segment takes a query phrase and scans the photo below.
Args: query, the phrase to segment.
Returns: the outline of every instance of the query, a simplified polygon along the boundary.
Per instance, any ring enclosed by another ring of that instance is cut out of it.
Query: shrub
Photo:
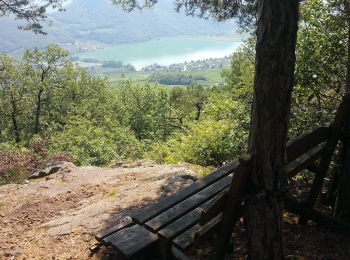
[[[27,178],[29,174],[41,165],[41,160],[37,157],[29,153],[29,151],[17,149],[19,148],[2,148],[0,151],[0,185],[21,181]]]
[[[150,159],[172,163],[184,161],[190,163],[205,166],[219,166],[226,162],[231,160],[244,152],[247,135],[245,132],[240,130],[240,127],[236,128],[234,123],[225,121],[203,120],[198,123],[193,125],[187,133],[181,134],[165,143],[159,143],[155,144],[147,155]]]
[[[115,122],[107,121],[100,125],[95,125],[92,121],[78,117],[73,117],[68,122],[63,131],[56,133],[49,138],[50,155],[61,154],[65,154],[71,157],[77,165],[95,165],[100,166],[109,164],[116,160],[131,159],[139,158],[141,151],[140,145],[131,131],[125,128],[118,127]]]
[[[47,141],[43,138],[39,136],[35,136],[31,139],[29,147],[30,149],[33,153],[41,158],[45,158],[48,156],[48,152]]]

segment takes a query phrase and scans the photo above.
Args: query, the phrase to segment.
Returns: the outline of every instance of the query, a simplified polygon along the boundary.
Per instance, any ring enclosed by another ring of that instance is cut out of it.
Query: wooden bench
[[[221,234],[217,236],[217,244],[225,244],[232,232],[234,224],[241,215],[241,210],[246,184],[249,177],[249,168],[252,163],[253,157],[246,155],[222,167],[210,174],[157,203],[142,210],[133,215],[130,220],[119,225],[110,228],[95,237],[102,244],[112,246],[118,253],[118,259],[144,258],[151,259],[150,255],[165,259],[171,258],[174,254],[183,259],[193,245],[198,244],[201,240],[222,230]],[[288,176],[293,177],[303,169],[310,169],[316,172],[316,176],[324,174],[324,170],[329,162],[322,159],[320,164],[315,164],[320,158],[324,158],[330,152],[329,146],[335,142],[331,137],[332,127],[319,127],[289,142],[287,146],[287,168]],[[217,248],[218,255],[222,254],[223,249]]]
[[[174,241],[179,241],[178,246],[181,250],[188,248],[187,244],[182,247],[182,243],[178,240],[176,240],[197,225],[201,216],[201,212],[210,206],[228,190],[233,179],[236,182],[242,182],[245,178],[244,174],[239,174],[240,163],[248,161],[249,157],[243,157],[225,165],[212,173],[188,186],[171,196],[165,198],[159,202],[144,209],[132,216],[131,220],[108,229],[100,234],[96,235],[96,239],[103,244],[113,246],[119,253],[119,257],[129,259],[137,256],[148,248],[155,247],[161,258],[165,259],[171,256],[172,244],[178,245]]]

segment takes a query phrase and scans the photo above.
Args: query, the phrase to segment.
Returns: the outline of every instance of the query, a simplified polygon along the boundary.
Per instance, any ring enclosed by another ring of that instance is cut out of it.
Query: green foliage
[[[213,90],[203,87],[199,85],[193,85],[186,88],[181,87],[177,87],[171,88],[170,93],[170,99],[172,110],[173,117],[177,119],[181,126],[182,126],[188,122],[196,121],[200,120],[203,110],[205,104],[208,98],[212,94]]]
[[[102,67],[105,68],[123,69],[125,69],[127,71],[135,71],[135,68],[130,64],[123,64],[123,62],[119,61],[115,61],[109,60],[111,61],[107,61],[103,62]]]
[[[122,68],[123,66],[123,62],[119,61],[115,62],[117,61],[105,61],[104,63],[103,61],[102,67],[109,68]]]
[[[206,80],[208,79],[203,76],[196,76],[180,74],[176,74],[158,73],[154,73],[149,77],[150,81],[157,82],[164,85],[183,85],[188,86],[186,85],[191,85],[196,81],[208,81]]]
[[[231,63],[231,70],[226,70],[222,73],[225,79],[225,84],[224,88],[214,89],[206,89],[196,86],[185,88],[172,88],[170,92],[172,105],[175,107],[175,114],[181,122],[185,122],[185,126],[183,130],[170,137],[166,142],[156,142],[146,154],[148,158],[170,163],[186,161],[185,162],[207,166],[211,165],[218,166],[246,152],[250,118],[250,108],[252,96],[254,61],[254,51],[252,51],[252,41],[248,41],[247,44],[234,54]],[[193,107],[198,108],[193,111]]]
[[[52,135],[49,140],[50,154],[67,154],[72,157],[77,164],[82,165],[106,165],[112,162],[127,159],[135,159],[140,157],[141,151],[139,144],[131,131],[124,128],[118,127],[116,123],[112,121],[107,121],[101,125],[95,124],[90,120],[78,117],[72,117],[65,126],[63,131],[58,132]]]
[[[90,164],[103,165],[115,160],[126,158],[135,158],[139,156],[140,145],[135,139],[133,133],[118,123],[123,109],[119,105],[116,91],[109,88],[106,79],[93,77],[86,71],[73,65],[68,59],[68,52],[55,45],[51,45],[43,51],[36,49],[25,52],[22,60],[16,60],[6,55],[0,55],[0,102],[2,109],[0,116],[1,143],[14,142],[32,149],[40,158],[45,159],[49,154],[70,155],[80,164]],[[48,144],[43,141],[48,139]]]
[[[40,158],[44,160],[56,155],[71,157],[78,164],[106,165],[117,160],[140,158],[145,150],[150,150],[149,146],[154,143],[165,144],[174,135],[183,135],[186,140],[186,134],[192,131],[201,131],[202,117],[208,117],[205,112],[206,102],[213,93],[214,89],[209,89],[199,86],[192,86],[184,88],[172,88],[168,89],[163,86],[148,84],[138,84],[129,80],[122,81],[117,88],[110,88],[105,78],[93,77],[87,71],[76,66],[69,60],[67,52],[55,45],[51,45],[43,51],[36,49],[26,52],[20,61],[5,55],[0,56],[1,76],[0,101],[4,110],[0,115],[1,143],[17,142],[19,146],[27,147]],[[211,161],[206,162],[202,159],[194,160],[206,164],[217,163],[221,151],[214,151],[209,155],[203,155]],[[195,129],[193,122],[197,122],[199,130]],[[183,157],[190,161],[190,155]]]
[[[4,143],[0,145],[0,185],[8,183],[17,183],[26,179],[31,172],[40,165],[41,161],[27,149],[20,147],[14,145],[9,143]]]
[[[343,11],[343,1],[335,0],[311,0],[301,4],[301,21],[299,31],[297,49],[296,82],[296,87],[294,88],[292,114],[290,126],[290,135],[294,136],[299,134],[306,129],[314,127],[319,124],[324,124],[330,121],[333,117],[336,109],[345,91],[346,75],[347,53],[347,23]]]
[[[220,121],[213,120],[207,119],[209,120],[204,120],[197,124],[194,124],[189,130],[165,143],[160,144],[158,143],[154,145],[152,150],[146,155],[150,158],[171,163],[183,161],[204,166],[212,165],[217,166],[222,165],[223,163],[231,160],[244,151],[245,145],[238,141],[238,139],[240,132],[236,131],[233,125],[224,120]]]
[[[148,82],[140,83],[129,80],[123,80],[115,87],[110,87],[106,78],[93,77],[86,71],[74,65],[68,58],[68,53],[57,46],[53,45],[42,51],[38,50],[26,51],[22,60],[17,60],[5,55],[0,55],[0,103],[2,110],[0,114],[0,142],[27,148],[38,158],[43,159],[56,155],[69,155],[77,164],[108,165],[114,161],[146,157],[163,162],[185,162],[206,166],[218,166],[246,152],[250,125],[250,112],[253,95],[253,90],[255,59],[254,47],[255,39],[251,38],[232,55],[231,68],[223,71],[224,86],[207,87],[192,84],[196,80],[204,80],[185,74],[155,74],[149,79],[165,84],[180,84],[193,85],[167,88],[161,85]],[[296,87],[293,96],[292,119],[290,125],[290,137],[318,124],[328,124],[344,90],[346,66],[346,31],[339,1],[310,0],[301,5],[302,16],[297,53]],[[119,67],[123,64],[110,64]]]
[[[172,113],[170,105],[170,99],[168,91],[163,87],[146,84],[142,85],[134,83],[128,79],[122,83],[118,89],[118,95],[122,106],[125,112],[125,115],[122,119],[126,125],[130,126],[139,140],[147,139],[151,140],[160,139],[165,140],[173,129],[178,127],[173,117],[172,119]]]
[[[255,63],[255,38],[248,38],[244,43],[232,56],[231,65],[230,69],[224,69],[221,74],[225,81],[226,85],[226,89],[240,88],[243,89],[250,89],[252,93]]]

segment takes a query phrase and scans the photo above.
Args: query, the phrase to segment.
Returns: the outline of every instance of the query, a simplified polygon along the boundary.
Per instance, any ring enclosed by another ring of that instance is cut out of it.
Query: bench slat
[[[189,213],[167,226],[163,229],[158,232],[161,238],[170,239],[171,239],[180,234],[194,225],[197,224],[200,218],[203,211],[204,210],[210,206],[215,200],[216,202],[217,197],[224,193],[228,191],[228,189],[226,189],[220,193],[215,197],[202,205],[202,206],[198,207]]]
[[[231,174],[201,191],[171,208],[154,218],[147,222],[145,225],[150,230],[155,232],[168,225],[177,219],[209,200],[226,188],[230,185],[232,178]]]
[[[197,181],[174,194],[174,195],[167,197],[156,204],[152,205],[141,211],[137,214],[132,217],[134,221],[140,224],[143,224],[177,204],[209,186],[223,178],[228,175],[232,173],[239,163],[238,160],[234,160],[234,161],[225,165],[202,179]]]
[[[288,163],[292,162],[293,161],[302,155],[307,151],[313,148],[323,142],[328,138],[329,134],[329,127],[318,127],[313,130],[306,132],[300,136],[295,138],[295,139],[290,140],[287,144],[287,159]]]
[[[222,213],[216,217],[212,220],[203,226],[202,226],[198,224],[194,226],[173,240],[172,244],[178,249],[183,252],[187,250],[192,246],[195,241],[195,239],[198,239],[208,234],[208,233],[212,233],[212,231],[217,229],[222,219]]]
[[[195,236],[196,232],[201,231],[199,230],[203,227],[198,224],[197,224],[173,240],[172,243],[176,248],[183,252],[184,252],[190,248],[194,241]]]
[[[287,171],[288,177],[292,177],[294,176],[303,169],[304,169],[313,164],[316,160],[320,158],[323,153],[323,152],[326,147],[326,143],[322,143],[305,153],[301,156],[288,164],[286,169]]]
[[[129,227],[135,223],[130,219],[128,220],[123,222],[109,228],[108,229],[101,232],[95,236],[96,240],[99,240],[97,241],[102,242],[104,238],[105,238],[120,230],[124,228]]]
[[[228,194],[229,189],[228,188],[218,194],[202,212],[199,220],[199,224],[202,225],[206,224],[207,223],[221,212],[224,210]]]
[[[109,237],[109,243],[119,250],[125,257],[129,258],[138,253],[142,249],[144,249],[154,243],[158,240],[158,236],[141,226],[137,224],[131,227],[123,229]]]
[[[204,225],[202,225],[200,229],[195,232],[195,234],[193,244],[195,246],[199,245],[203,239],[204,239],[208,238],[214,234],[217,234],[219,227],[223,219],[223,213],[220,213],[214,218],[208,222]],[[240,215],[242,210],[240,208]]]

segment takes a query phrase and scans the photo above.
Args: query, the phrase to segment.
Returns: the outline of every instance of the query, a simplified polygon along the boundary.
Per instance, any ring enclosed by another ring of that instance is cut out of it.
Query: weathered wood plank
[[[201,238],[209,232],[215,230],[218,226],[222,218],[222,214],[219,214],[219,215],[203,226],[202,226],[198,224],[194,226],[173,240],[172,244],[179,250],[183,252],[187,251],[194,243],[195,242],[195,238],[199,239]]]
[[[223,217],[223,213],[220,213],[215,217],[204,225],[201,226],[202,228],[195,232],[194,243],[193,241],[193,246],[196,246],[200,244],[203,240],[212,236],[216,233],[218,229]]]
[[[203,210],[209,206],[216,198],[216,197],[221,194],[220,192],[217,196],[202,205],[196,208],[182,217],[177,220],[159,231],[158,234],[159,235],[161,239],[165,239],[169,240],[175,237],[180,234],[194,225],[198,223],[200,217]]]
[[[166,198],[161,200],[159,203],[152,205],[141,211],[132,217],[134,221],[140,224],[143,224],[158,215],[184,200],[196,193],[202,190],[223,178],[228,175],[232,173],[238,164],[238,159],[232,162],[225,165],[212,173],[190,185],[181,190],[175,194]]]
[[[228,194],[229,189],[227,188],[218,194],[203,210],[200,217],[199,222],[200,225],[204,225],[207,223],[224,210]]]
[[[326,143],[321,143],[315,147],[305,153],[287,165],[287,171],[288,177],[292,177],[296,175],[297,173],[311,165],[317,160],[321,157],[326,147]]]
[[[204,189],[176,205],[144,224],[150,231],[156,232],[168,225],[189,212],[212,198],[224,189],[230,185],[232,178],[231,174],[208,187]]]
[[[132,226],[134,223],[130,218],[129,220],[123,221],[123,222],[109,228],[101,232],[95,236],[96,240],[102,242],[105,237],[109,236],[118,231],[124,228]]]
[[[141,226],[136,224],[137,225],[132,226],[128,228],[125,228],[110,236],[108,240],[110,244],[120,251],[125,257],[129,258],[140,252],[142,250],[152,245],[158,240],[158,236]]]
[[[193,244],[196,232],[200,230],[203,227],[198,224],[197,224],[173,240],[172,243],[176,248],[183,252],[190,248],[191,245]]]
[[[289,163],[296,159],[302,155],[307,151],[313,148],[327,139],[329,134],[329,127],[318,127],[314,129],[305,133],[298,137],[289,141],[287,145],[287,162]]]
[[[203,210],[213,204],[221,194],[227,192],[229,188],[227,188],[221,192],[212,199],[188,213],[174,222],[164,228],[158,232],[159,238],[160,239],[159,243],[159,247],[162,255],[162,259],[172,259],[171,254],[171,239],[172,239],[189,229],[198,223],[200,217]]]

